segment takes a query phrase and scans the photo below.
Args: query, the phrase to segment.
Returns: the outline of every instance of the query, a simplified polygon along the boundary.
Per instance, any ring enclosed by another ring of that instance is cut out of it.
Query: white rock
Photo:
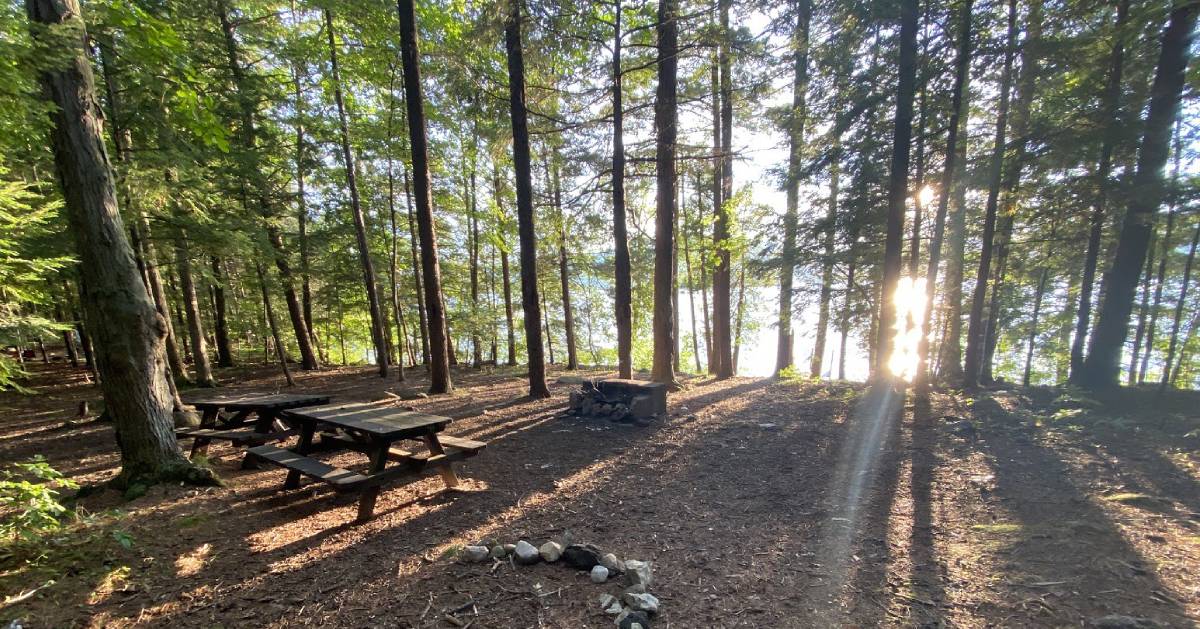
[[[607,582],[609,575],[609,570],[602,565],[595,565],[590,572],[590,578],[592,582],[597,584]]]
[[[489,549],[485,546],[468,545],[463,550],[462,556],[465,561],[475,563],[485,561],[490,555]]]
[[[521,540],[516,545],[514,550],[517,562],[526,565],[535,563],[541,559],[538,549],[528,542]]]
[[[629,583],[635,585],[639,584],[648,587],[652,584],[652,569],[650,563],[636,560],[625,560],[625,570]]]
[[[624,602],[631,609],[637,611],[643,611],[652,614],[657,613],[659,602],[657,598],[651,594],[647,593],[626,593],[623,597]]]
[[[624,572],[625,568],[625,564],[612,553],[606,553],[600,559],[600,564],[607,568],[610,574],[613,575]]]
[[[608,606],[603,609],[604,613],[610,615],[619,615],[624,612],[626,608],[622,604],[622,603],[614,598],[613,602]]]
[[[556,542],[550,541],[542,545],[538,550],[541,557],[544,561],[552,563],[558,561],[562,554],[562,546]]]

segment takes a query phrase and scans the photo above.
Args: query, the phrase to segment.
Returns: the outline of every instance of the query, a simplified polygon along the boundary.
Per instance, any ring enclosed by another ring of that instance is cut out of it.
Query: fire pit
[[[581,383],[579,390],[571,393],[568,412],[580,417],[609,420],[615,422],[645,425],[656,418],[666,414],[666,385],[652,382],[623,379],[606,379],[604,380],[586,380]]]

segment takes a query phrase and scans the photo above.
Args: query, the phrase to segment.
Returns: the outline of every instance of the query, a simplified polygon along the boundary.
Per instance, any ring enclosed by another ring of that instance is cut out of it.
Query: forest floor
[[[937,393],[928,407],[903,401],[903,420],[886,422],[881,407],[900,399],[856,384],[740,378],[724,381],[695,378],[670,398],[670,417],[646,428],[562,417],[570,389],[552,369],[552,399],[530,401],[518,370],[491,373],[457,370],[455,394],[399,403],[454,418],[448,433],[489,442],[485,450],[459,467],[464,489],[445,492],[437,475],[384,490],[371,522],[354,527],[355,505],[314,484],[283,492],[281,469],[239,470],[239,452],[214,443],[210,462],[227,483],[224,488],[157,487],[130,502],[108,489],[79,500],[85,519],[34,556],[0,546],[0,620],[28,627],[110,626],[239,627],[612,627],[597,601],[603,593],[620,593],[619,583],[598,584],[560,564],[461,563],[455,549],[480,540],[543,542],[554,538],[591,542],[622,557],[653,561],[653,592],[662,603],[655,627],[957,626],[1079,626],[1110,613],[1149,618],[1169,627],[1195,626],[1200,617],[1200,394],[1178,393],[1157,401],[1150,390],[1074,401],[1051,389],[989,390],[974,397]],[[110,425],[69,422],[82,399],[98,404],[99,393],[76,372],[56,366],[38,371],[32,396],[0,395],[0,462],[12,463],[40,455],[79,483],[100,483],[115,474],[118,461]],[[419,377],[405,385],[380,380],[368,367],[297,374],[302,389],[365,402],[424,387]],[[244,368],[219,373],[227,390],[276,391],[282,383],[273,369]],[[333,460],[350,466],[364,457],[343,454]]]

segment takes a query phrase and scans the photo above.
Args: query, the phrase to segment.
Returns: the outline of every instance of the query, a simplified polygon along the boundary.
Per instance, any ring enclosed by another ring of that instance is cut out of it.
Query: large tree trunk
[[[962,382],[963,387],[973,387],[978,385],[986,341],[986,322],[984,312],[991,267],[1006,144],[1006,136],[1012,77],[1012,68],[1015,55],[1017,30],[1017,17],[1016,0],[1009,0],[1007,45],[1002,70],[995,136],[989,171],[989,190],[986,204],[979,264],[972,296]]]
[[[715,374],[719,379],[733,377],[731,327],[731,257],[729,249],[729,242],[732,219],[729,215],[732,208],[728,206],[733,194],[732,132],[733,120],[732,60],[730,54],[732,34],[729,21],[732,0],[718,0],[720,23],[718,54],[720,109],[720,139],[718,156],[720,185],[720,194],[714,222],[714,246],[717,251],[717,264],[713,274],[713,358]]]
[[[43,25],[77,36],[48,40],[44,43],[61,51],[63,63],[55,70],[42,70],[40,77],[45,97],[56,106],[50,115],[55,164],[65,201],[65,213],[76,243],[86,317],[96,342],[95,351],[106,410],[113,419],[123,470],[114,481],[118,486],[172,479],[211,480],[212,474],[192,467],[180,453],[174,436],[170,379],[164,355],[165,325],[141,281],[119,212],[113,175],[102,136],[103,118],[98,106],[91,66],[85,51],[86,34],[77,0],[27,0],[26,5],[33,40],[44,40],[48,34]]]
[[[1070,382],[1076,382],[1081,378],[1092,307],[1092,299],[1109,194],[1112,159],[1117,139],[1122,77],[1124,66],[1124,33],[1130,6],[1129,0],[1121,0],[1118,4],[1114,29],[1114,39],[1107,82],[1104,92],[1104,110],[1108,123],[1105,130],[1096,172],[1096,194],[1090,218],[1089,236],[1082,275],[1079,303],[1076,313],[1075,335],[1070,348]]]
[[[531,398],[543,398],[551,396],[545,381],[545,370],[540,322],[541,315],[538,291],[537,248],[533,208],[531,163],[525,91],[524,61],[521,45],[521,0],[510,0],[505,24],[505,43],[509,80],[510,112],[513,135],[513,154],[517,202],[518,229],[520,245],[522,300],[528,362],[529,394]]]
[[[674,239],[676,204],[676,167],[675,156],[677,133],[677,8],[674,0],[660,0],[658,8],[657,36],[658,56],[658,81],[655,104],[656,154],[656,216],[655,229],[653,327],[653,357],[651,379],[675,388],[674,362],[676,347],[674,335],[676,313],[673,307],[674,279]]]
[[[933,236],[929,248],[929,258],[926,274],[924,320],[920,327],[923,332],[918,343],[918,362],[916,372],[919,390],[926,391],[931,380],[928,364],[930,329],[932,323],[933,303],[938,274],[950,197],[960,156],[959,137],[964,110],[964,96],[969,75],[971,52],[972,0],[963,1],[951,103],[951,115],[948,123],[946,157],[941,179]],[[958,320],[959,303],[947,299],[946,303],[952,317]],[[961,271],[957,279],[961,287]]]
[[[449,366],[449,351],[433,213],[423,96],[419,68],[419,58],[414,0],[398,0],[403,70],[416,201],[415,213],[419,229],[424,296],[428,324],[431,393],[446,393],[452,390]]]
[[[903,0],[900,9],[900,42],[897,95],[888,195],[887,226],[883,267],[881,303],[873,372],[876,377],[885,377],[893,347],[893,323],[896,319],[896,306],[894,298],[900,277],[902,236],[905,210],[908,193],[908,175],[916,67],[916,38],[918,11],[918,0]]]
[[[257,145],[255,123],[256,102],[246,85],[246,80],[240,60],[234,26],[225,0],[216,0],[217,16],[221,26],[229,68],[240,113],[240,140],[244,151],[242,173],[243,196],[257,195],[259,213],[265,224],[265,229],[284,291],[290,318],[299,348],[304,369],[311,371],[320,367],[294,286],[293,276],[281,233],[273,222],[274,214],[268,188],[268,183],[264,178],[265,169]]]
[[[781,261],[777,348],[775,371],[776,375],[793,365],[794,337],[792,329],[792,301],[799,200],[800,174],[803,159],[805,126],[807,115],[808,52],[809,30],[812,12],[812,0],[793,0],[792,5],[796,20],[792,37],[793,63],[792,103],[788,118],[789,152],[786,186],[786,203]],[[831,253],[828,246],[823,264],[822,288],[817,339],[819,350],[815,351],[810,371],[815,376],[819,374],[821,357],[824,352],[825,327],[828,321],[829,287],[831,280]],[[833,226],[831,221],[826,226],[828,236],[826,245],[832,242]]]
[[[176,261],[180,278],[180,285],[191,345],[197,384],[202,387],[216,387],[212,374],[192,271],[186,233],[181,229],[177,235],[175,242]]]
[[[612,184],[615,290],[615,313],[617,334],[619,378],[632,378],[632,291],[631,266],[627,232],[624,184],[625,158],[623,132],[623,77],[621,63],[622,29],[622,0],[616,0],[614,12],[614,33],[612,63],[613,135]]]
[[[349,190],[351,211],[355,230],[357,247],[361,265],[371,321],[371,332],[376,354],[376,360],[380,377],[387,377],[390,354],[385,332],[387,326],[379,298],[376,277],[370,250],[364,214],[361,207],[357,183],[356,167],[351,148],[347,115],[342,92],[332,12],[325,8],[324,14],[331,69],[331,75],[335,102],[338,113],[339,127],[347,186]]]
[[[1085,361],[1082,383],[1093,388],[1116,387],[1120,367],[1119,362],[1127,334],[1138,277],[1144,263],[1156,213],[1164,198],[1165,184],[1162,172],[1168,158],[1172,125],[1178,115],[1193,32],[1200,4],[1189,2],[1180,5],[1172,11],[1164,34],[1146,123],[1128,208],[1118,241],[1116,254],[1106,287],[1106,292],[1094,330],[1091,351]]]
[[[1183,276],[1179,294],[1175,305],[1173,322],[1168,342],[1168,347],[1163,369],[1159,390],[1163,390],[1172,383],[1172,365],[1175,358],[1184,309],[1191,281],[1192,270],[1198,244],[1200,244],[1200,225],[1198,225],[1194,233],[1185,263]]]

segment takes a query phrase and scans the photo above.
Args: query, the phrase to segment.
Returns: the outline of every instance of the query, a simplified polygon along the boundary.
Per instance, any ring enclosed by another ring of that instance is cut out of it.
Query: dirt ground
[[[238,450],[213,444],[210,462],[228,484],[222,488],[158,487],[131,502],[108,490],[86,496],[78,507],[94,516],[76,532],[84,542],[62,542],[31,565],[0,550],[0,620],[30,627],[614,627],[597,602],[601,594],[621,591],[615,581],[601,586],[562,565],[462,564],[454,550],[479,540],[588,541],[622,557],[654,562],[653,592],[663,605],[654,627],[954,626],[1081,626],[1108,613],[1144,617],[1168,626],[1189,627],[1200,621],[1200,451],[1200,396],[1182,393],[1158,401],[1147,391],[1099,401],[1099,410],[1064,410],[1055,390],[990,391],[973,398],[935,393],[929,406],[854,384],[739,378],[722,382],[695,378],[670,399],[670,417],[647,428],[562,417],[572,385],[554,382],[551,400],[529,401],[519,371],[480,372],[457,370],[455,394],[399,403],[454,418],[448,433],[489,442],[485,450],[459,467],[463,488],[445,492],[437,475],[384,490],[371,523],[354,527],[355,504],[315,484],[283,492],[281,469],[241,470]],[[40,455],[80,483],[100,483],[114,475],[117,459],[110,426],[93,422],[64,426],[82,401],[100,398],[80,373],[56,366],[38,371],[34,396],[0,395],[0,464]],[[424,388],[424,380],[382,381],[367,367],[298,374],[300,388],[351,401]],[[277,391],[283,383],[273,370],[246,368],[220,373],[225,390]],[[366,457],[344,453],[329,459],[361,470]],[[41,588],[16,604],[11,598]]]

